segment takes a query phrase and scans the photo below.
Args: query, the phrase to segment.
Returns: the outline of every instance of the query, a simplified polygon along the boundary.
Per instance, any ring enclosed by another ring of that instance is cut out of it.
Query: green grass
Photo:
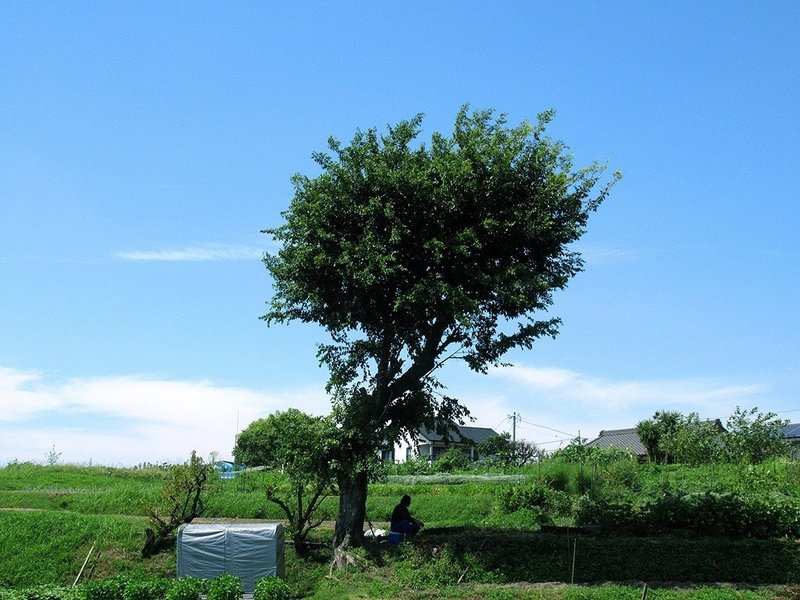
[[[552,461],[497,478],[472,473],[435,476],[396,476],[370,486],[366,516],[383,524],[402,494],[412,494],[412,512],[427,523],[425,530],[411,543],[398,547],[376,546],[355,552],[357,566],[329,577],[331,528],[322,527],[311,536],[324,545],[306,558],[296,556],[290,543],[286,547],[286,579],[301,598],[401,598],[580,599],[595,600],[641,598],[641,581],[653,582],[648,599],[752,600],[766,598],[799,599],[800,589],[785,586],[800,581],[800,550],[793,540],[732,540],[682,537],[628,538],[579,537],[558,535],[540,533],[534,516],[526,511],[503,513],[496,494],[506,486],[544,480],[574,492],[580,480],[607,494],[653,494],[661,491],[756,490],[765,493],[800,494],[800,466],[781,460],[758,466],[720,465],[693,468],[622,463],[614,465],[571,465]],[[0,545],[0,587],[24,588],[41,584],[71,584],[91,546],[95,544],[94,578],[126,573],[154,576],[174,576],[175,554],[167,552],[147,561],[139,557],[147,523],[142,506],[159,495],[164,470],[13,464],[0,470]],[[208,517],[278,519],[284,516],[266,497],[258,472],[213,485],[208,498]],[[756,589],[716,588],[709,584],[718,580],[741,584],[775,585]],[[328,520],[336,519],[337,498],[327,498],[319,515]],[[665,586],[658,581],[696,582],[707,587]],[[576,557],[574,579],[583,586],[543,583],[572,580],[572,554]],[[630,585],[594,586],[597,581],[626,582]]]
[[[174,575],[174,556],[165,554],[150,562],[143,561],[139,554],[144,537],[145,520],[139,517],[124,517],[104,515],[86,515],[64,511],[0,511],[0,586],[13,587],[24,587],[47,583],[63,584],[72,583],[91,547],[95,546],[94,555],[97,561],[94,575],[105,576],[121,572],[144,571],[154,575]]]

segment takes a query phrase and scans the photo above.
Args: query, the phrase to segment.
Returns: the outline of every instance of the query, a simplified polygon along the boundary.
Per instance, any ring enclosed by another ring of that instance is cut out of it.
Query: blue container
[[[399,544],[403,541],[404,537],[403,533],[391,532],[388,535],[388,542],[395,545]]]

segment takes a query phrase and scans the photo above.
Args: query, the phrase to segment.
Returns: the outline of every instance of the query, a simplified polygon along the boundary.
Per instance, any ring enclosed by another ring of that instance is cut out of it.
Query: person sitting
[[[400,502],[394,509],[391,516],[391,523],[390,528],[392,532],[399,533],[409,537],[415,535],[424,524],[420,521],[412,517],[409,510],[411,499],[410,495],[405,495],[401,498]]]

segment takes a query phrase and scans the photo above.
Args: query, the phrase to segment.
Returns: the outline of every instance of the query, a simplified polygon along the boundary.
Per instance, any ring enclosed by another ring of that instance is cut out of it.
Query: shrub
[[[572,508],[572,503],[568,494],[539,483],[535,483],[531,485],[507,487],[501,490],[498,495],[500,506],[505,512],[509,513],[521,510],[527,510],[533,512],[536,516],[537,522],[541,525],[552,524],[555,518],[561,518],[571,516]]]
[[[469,460],[465,452],[461,449],[457,447],[451,447],[441,456],[435,461],[434,466],[438,472],[452,473],[452,472],[466,469],[469,465]]]
[[[15,596],[4,597],[0,591],[0,599],[5,600],[10,600],[14,599],[23,600],[72,600],[78,597],[75,589],[57,585],[41,585],[18,591]]]
[[[169,586],[168,580],[160,578],[145,579],[130,581],[125,588],[123,595],[123,600],[160,600],[164,597]]]
[[[216,578],[210,583],[207,595],[207,600],[240,600],[244,592],[241,579],[237,576],[227,573]]]
[[[746,496],[730,493],[703,492],[690,494],[667,493],[638,504],[631,500],[611,502],[584,497],[577,503],[576,520],[577,525],[599,524],[603,532],[618,535],[654,535],[662,533],[683,532],[701,536],[762,539],[787,536],[796,537],[800,531],[800,501],[780,495]]]
[[[85,600],[119,600],[124,598],[124,591],[129,581],[123,576],[116,577],[88,582],[82,586],[83,595]]]
[[[268,576],[260,579],[256,582],[253,600],[288,600],[292,598],[292,592],[291,588],[284,580],[277,577]]]
[[[167,591],[165,596],[166,600],[199,600],[201,594],[205,592],[207,585],[206,581],[195,577],[187,576],[175,580]]]

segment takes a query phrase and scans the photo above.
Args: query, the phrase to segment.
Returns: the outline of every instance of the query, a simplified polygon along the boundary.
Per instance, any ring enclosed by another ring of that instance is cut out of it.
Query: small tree
[[[181,525],[190,522],[204,513],[205,509],[204,495],[209,485],[208,477],[213,467],[205,462],[192,451],[190,460],[182,465],[175,465],[170,468],[164,481],[159,499],[144,508],[150,519],[151,527],[146,528],[146,541],[141,553],[146,558],[158,553],[171,540],[173,532]]]
[[[269,467],[282,473],[290,482],[290,493],[282,493],[279,485],[271,484],[266,489],[267,499],[281,508],[288,521],[295,548],[298,552],[305,552],[307,535],[323,521],[314,515],[326,497],[334,492],[334,467],[332,448],[335,446],[337,433],[330,419],[310,416],[294,408],[281,412],[276,412],[263,419],[259,419],[242,431],[237,440],[234,455],[237,462]]]
[[[54,444],[51,449],[45,453],[45,459],[46,465],[52,467],[57,465],[63,453],[56,451],[56,447]]]
[[[778,419],[776,414],[771,412],[763,413],[759,412],[757,407],[749,410],[743,410],[737,407],[734,413],[727,420],[724,441],[725,456],[729,461],[756,464],[764,461],[771,457],[784,456],[788,453],[789,444],[780,432],[781,428],[788,424],[787,420]]]
[[[433,465],[437,472],[441,472],[448,473],[466,469],[469,465],[469,459],[465,451],[461,448],[452,445],[446,452],[436,459]]]
[[[545,453],[533,443],[523,440],[512,440],[508,432],[499,435],[490,437],[487,441],[478,446],[479,455],[489,461],[498,463],[506,467],[520,467],[540,460]]]
[[[682,415],[674,411],[658,411],[650,420],[645,420],[637,424],[637,434],[646,448],[649,460],[653,462],[667,464],[673,462],[674,456],[667,451],[662,443],[664,439],[675,433],[682,423]]]
[[[722,458],[723,444],[723,431],[717,420],[701,420],[695,411],[686,416],[680,415],[674,428],[666,433],[660,440],[660,447],[664,456],[670,457],[674,462],[693,466],[717,462]]]

